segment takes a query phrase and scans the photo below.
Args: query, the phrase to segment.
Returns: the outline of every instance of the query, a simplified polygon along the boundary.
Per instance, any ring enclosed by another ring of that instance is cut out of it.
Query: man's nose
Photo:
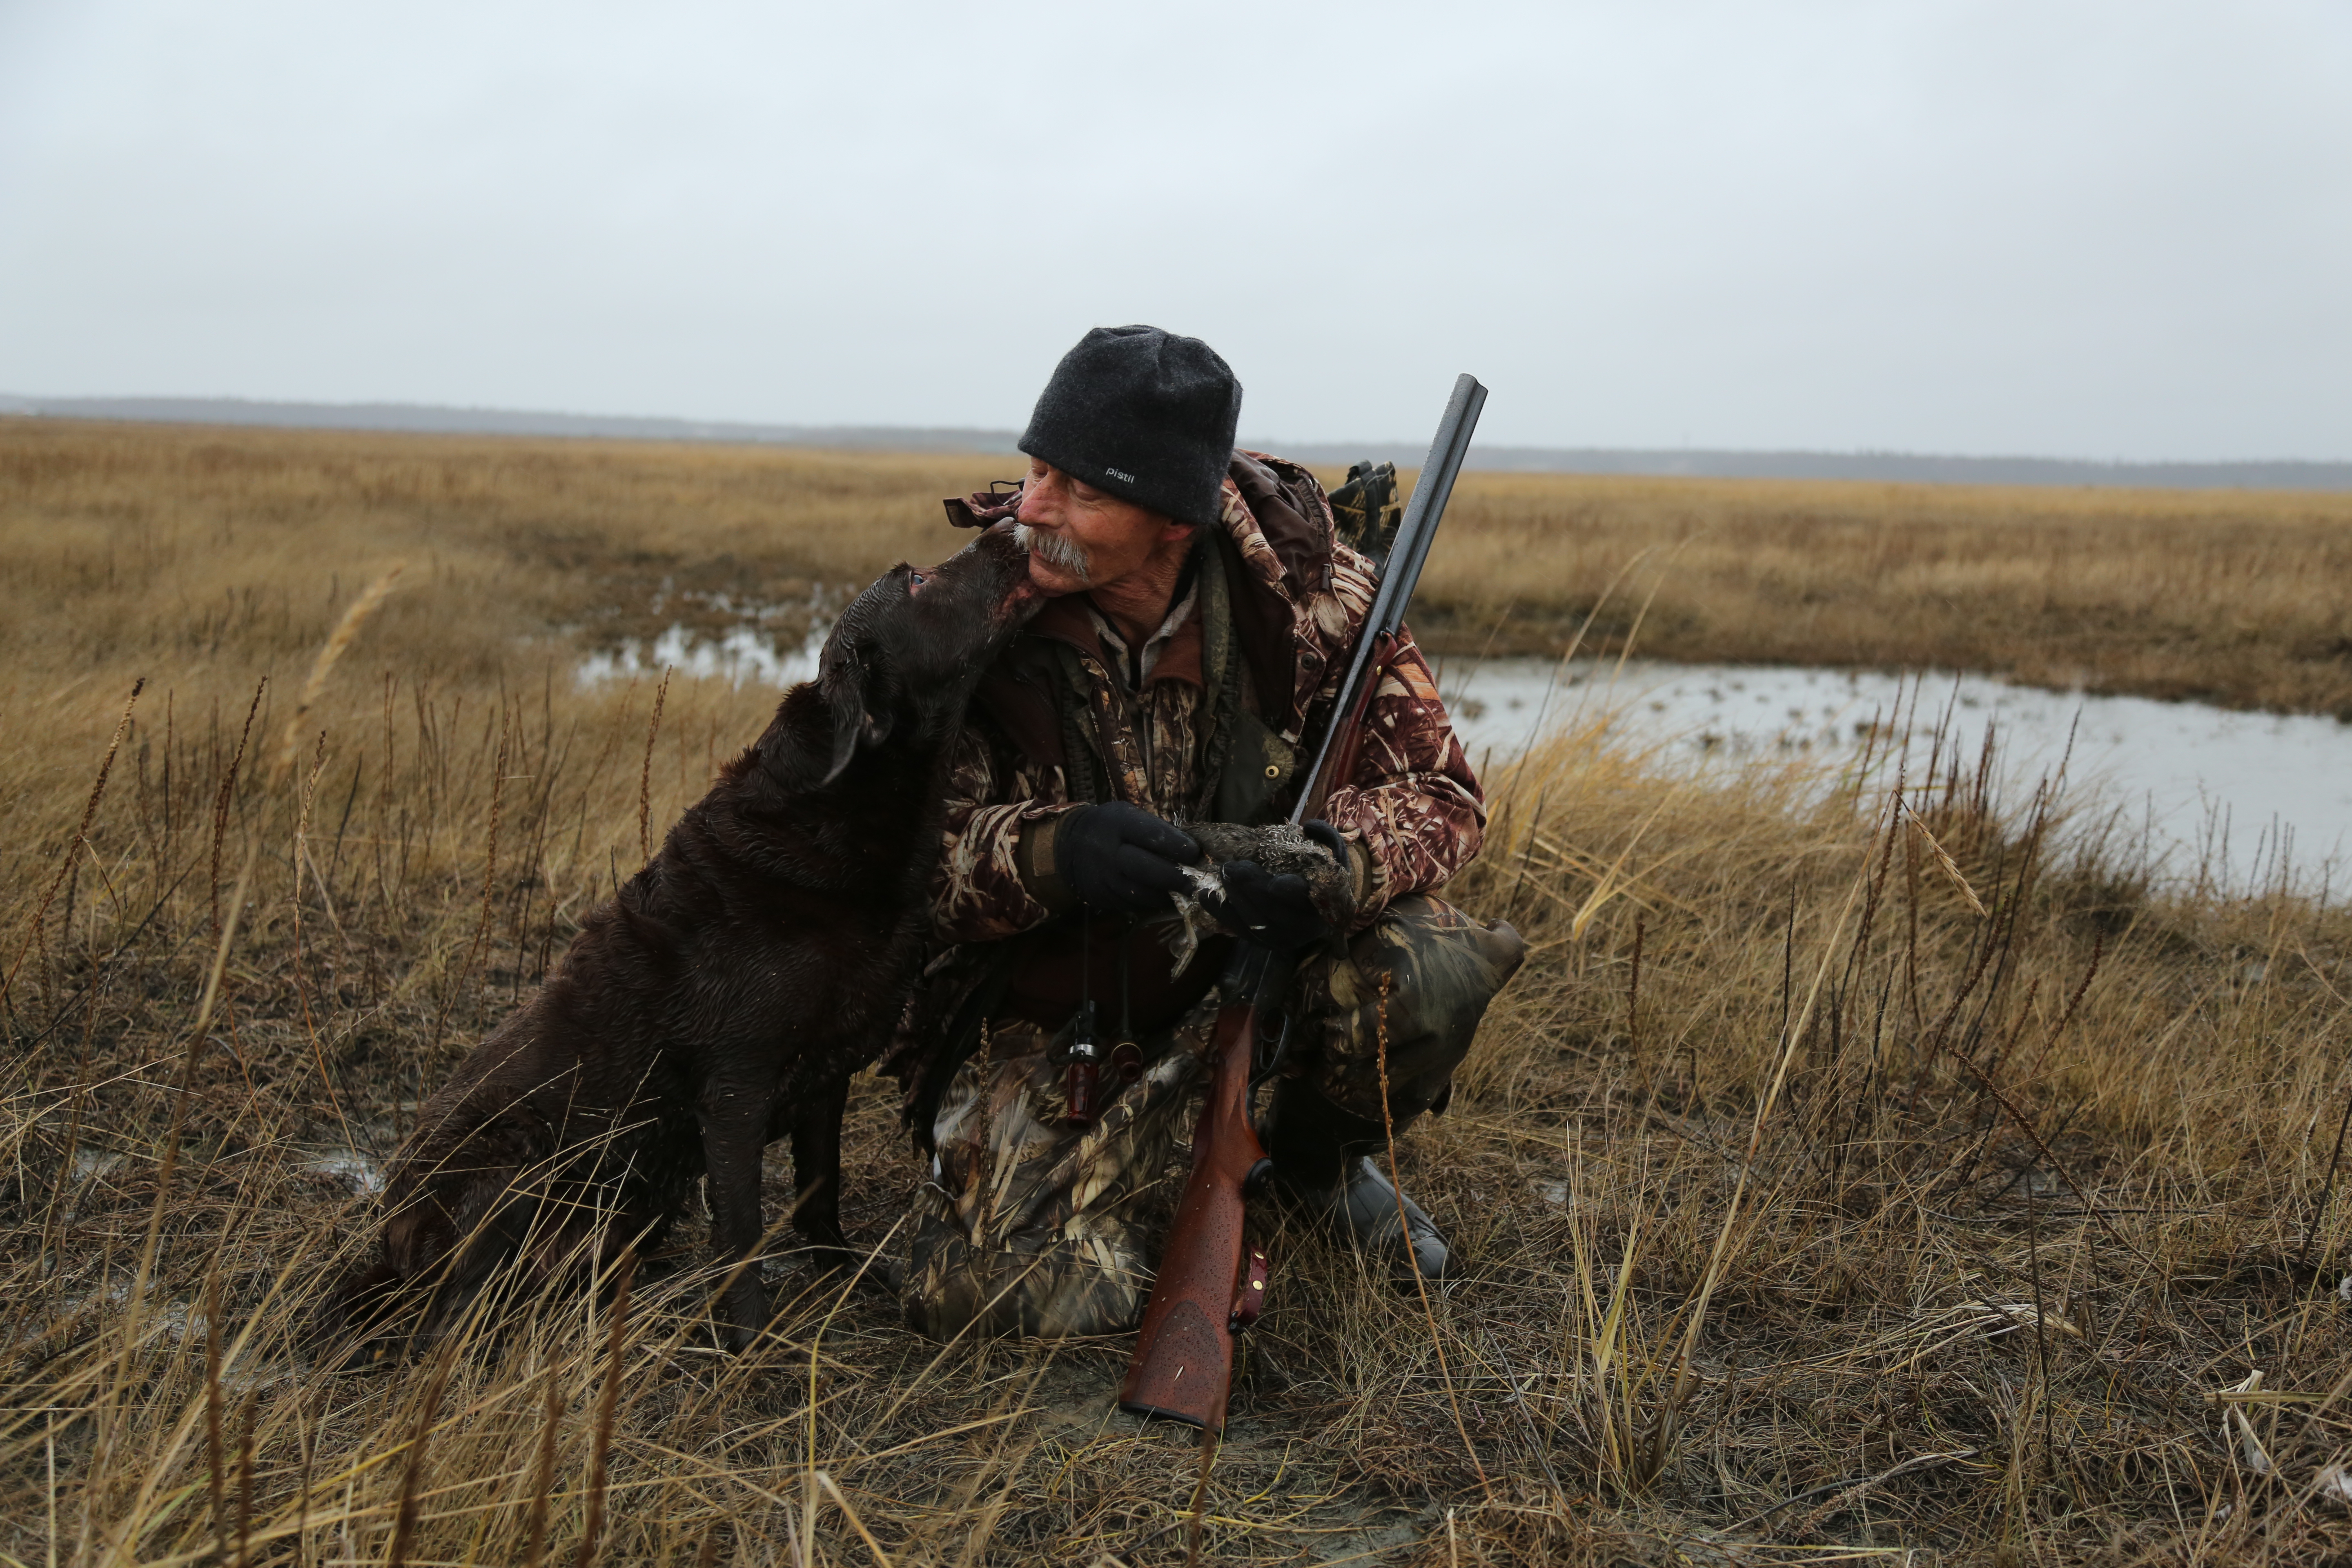
[[[1031,526],[1055,527],[1060,523],[1062,486],[1056,482],[1060,478],[1057,471],[1050,469],[1043,477],[1034,476],[1024,481],[1015,515],[1017,521]]]

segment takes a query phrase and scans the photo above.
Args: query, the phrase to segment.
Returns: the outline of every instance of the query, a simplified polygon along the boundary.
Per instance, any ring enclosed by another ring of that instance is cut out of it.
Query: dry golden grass
[[[1603,651],[1622,643],[1646,603],[1638,637],[1645,655],[1667,659],[1986,671],[2040,685],[2352,717],[2352,493],[2158,491],[1479,474],[1465,479],[1427,573],[1419,618],[1423,640],[1454,652],[1556,652],[1629,563],[1632,569],[1594,626]]]
[[[637,863],[641,779],[657,827],[764,719],[774,693],[679,679],[648,751],[652,682],[582,691],[570,678],[579,648],[683,585],[772,601],[866,569],[849,554],[792,554],[825,521],[830,549],[941,554],[935,496],[989,478],[986,464],[331,437],[214,437],[0,426],[10,669],[0,684],[0,1552],[17,1562],[507,1563],[544,1562],[1177,1563],[1197,1464],[1188,1438],[1112,1413],[1126,1343],[929,1345],[886,1304],[782,1264],[778,1345],[736,1361],[711,1351],[696,1226],[616,1295],[566,1288],[415,1366],[330,1377],[295,1353],[303,1303],[367,1239],[368,1206],[336,1161],[386,1152],[425,1091],[544,971],[585,909]],[[1781,1563],[1916,1553],[1921,1561],[2312,1563],[2352,1553],[2352,1524],[2326,1480],[2352,1426],[2352,1342],[2336,1289],[2352,1238],[2340,1153],[2352,920],[2281,889],[2226,901],[2152,889],[2129,843],[1983,795],[1963,765],[1893,807],[1890,779],[1762,772],[1696,783],[1593,731],[1495,777],[1491,847],[1453,896],[1522,926],[1536,953],[1493,1015],[1450,1112],[1400,1146],[1405,1179],[1459,1243],[1466,1276],[1424,1308],[1267,1215],[1278,1294],[1253,1338],[1207,1500],[1214,1562]],[[916,1175],[884,1089],[860,1084],[847,1152],[851,1233],[887,1256]],[[274,767],[299,691],[347,607],[395,556],[408,566],[302,713],[292,767]]]
[[[0,420],[0,541],[8,647],[37,649],[37,668],[81,674],[172,661],[308,658],[352,594],[387,560],[409,561],[408,585],[370,633],[380,658],[408,669],[473,675],[510,663],[518,639],[600,640],[657,630],[671,622],[733,624],[709,595],[785,605],[856,591],[901,556],[949,547],[938,499],[984,485],[1003,463],[985,458],[931,458],[730,448],[165,427]]]
[[[226,643],[288,658],[310,647],[368,563],[405,555],[434,585],[432,611],[394,609],[379,637],[412,666],[482,670],[508,658],[517,637],[644,637],[675,620],[716,628],[734,619],[711,595],[785,607],[861,585],[898,559],[945,549],[936,500],[1017,473],[1021,458],[109,425],[0,420],[0,549],[11,563],[10,631],[80,669],[125,653],[205,657]],[[1614,651],[1639,621],[1642,649],[1656,658],[1990,671],[2041,684],[2294,711],[2352,713],[2352,493],[2129,491],[1473,473],[1464,479],[1416,603],[1421,640],[1443,653],[1557,653],[1597,607],[1588,650]]]

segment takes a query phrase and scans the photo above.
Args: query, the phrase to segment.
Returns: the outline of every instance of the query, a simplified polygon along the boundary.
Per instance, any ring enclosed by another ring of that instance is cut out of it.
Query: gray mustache
[[[1091,560],[1084,548],[1058,532],[1034,530],[1025,523],[1016,523],[1015,542],[1048,563],[1078,578],[1082,583],[1091,581]]]

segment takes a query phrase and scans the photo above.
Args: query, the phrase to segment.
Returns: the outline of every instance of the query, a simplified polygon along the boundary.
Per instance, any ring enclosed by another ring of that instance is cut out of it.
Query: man
[[[1172,901],[1201,851],[1182,822],[1271,823],[1286,816],[1302,763],[1312,759],[1375,585],[1368,562],[1337,538],[1331,501],[1303,468],[1233,447],[1242,389],[1225,362],[1202,342],[1133,325],[1091,331],[1058,363],[1019,446],[1031,460],[1021,485],[947,503],[959,523],[1017,519],[1034,583],[1054,599],[985,677],[957,746],[933,900],[937,951],[908,1010],[888,1064],[908,1090],[908,1117],[933,1167],[918,1202],[903,1300],[910,1323],[940,1339],[968,1330],[1062,1337],[1130,1328],[1150,1292],[1148,1227],[1179,1191],[1204,1081],[1202,1065],[1227,938],[1211,938],[1181,969],[1171,956]],[[1441,1111],[1486,1005],[1519,964],[1525,946],[1507,924],[1487,928],[1430,896],[1477,852],[1484,800],[1410,637],[1378,684],[1354,777],[1336,781],[1315,836],[1346,868],[1337,930],[1298,877],[1229,863],[1218,923],[1302,960],[1287,1008],[1294,1026],[1264,1134],[1283,1196],[1348,1239],[1434,1278],[1450,1261],[1435,1226],[1365,1157],[1423,1111]],[[1097,1118],[1069,1125],[1067,1048],[1083,1016],[1102,1017],[1116,1051]]]

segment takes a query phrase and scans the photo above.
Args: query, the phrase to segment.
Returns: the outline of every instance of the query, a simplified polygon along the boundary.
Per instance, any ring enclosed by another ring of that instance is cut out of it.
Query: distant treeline
[[[758,444],[920,452],[1014,453],[1016,431],[964,427],[803,426],[599,416],[400,404],[327,404],[172,397],[35,398],[0,395],[0,415],[284,427]],[[2024,457],[1961,457],[1904,453],[1540,447],[1474,445],[1467,466],[1485,470],[1740,479],[1842,479],[1954,484],[2335,490],[2352,489],[2352,462],[2290,460],[2138,463]],[[1310,463],[1337,465],[1368,458],[1413,466],[1424,457],[1423,447],[1406,442],[1301,443],[1248,438],[1244,443]]]

